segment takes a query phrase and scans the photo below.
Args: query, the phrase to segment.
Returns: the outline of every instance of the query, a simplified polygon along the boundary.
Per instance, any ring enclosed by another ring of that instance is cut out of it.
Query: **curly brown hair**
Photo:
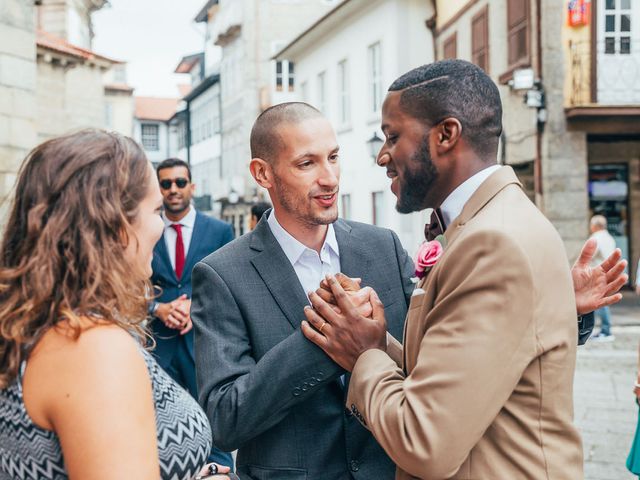
[[[65,319],[76,338],[81,332],[81,319],[88,318],[94,323],[106,321],[114,323],[138,335],[144,335],[140,322],[146,318],[147,295],[151,290],[147,280],[134,278],[124,253],[129,239],[127,232],[137,214],[139,204],[147,192],[151,169],[143,151],[135,141],[122,135],[96,130],[84,130],[47,141],[31,151],[20,168],[13,202],[0,252],[0,388],[4,388],[16,378],[21,364],[45,332]]]

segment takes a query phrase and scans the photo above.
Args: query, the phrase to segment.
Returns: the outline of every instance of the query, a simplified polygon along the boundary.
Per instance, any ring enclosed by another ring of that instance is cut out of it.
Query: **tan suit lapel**
[[[444,234],[446,238],[448,246],[455,240],[466,223],[470,220],[502,190],[509,185],[514,184],[522,186],[514,172],[510,166],[504,166],[489,176],[474,193],[464,206],[462,212],[447,228]]]

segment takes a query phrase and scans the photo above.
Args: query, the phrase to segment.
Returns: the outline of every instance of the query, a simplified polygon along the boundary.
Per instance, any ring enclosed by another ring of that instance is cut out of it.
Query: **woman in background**
[[[162,199],[154,171],[140,147],[130,138],[105,132],[89,130],[47,141],[29,154],[20,171],[14,200],[0,252],[0,479],[70,478],[75,479],[189,479],[202,472],[210,447],[211,433],[206,416],[194,400],[160,369],[151,355],[142,348],[146,338],[141,323],[146,317],[153,247],[163,232],[163,222],[159,215]]]

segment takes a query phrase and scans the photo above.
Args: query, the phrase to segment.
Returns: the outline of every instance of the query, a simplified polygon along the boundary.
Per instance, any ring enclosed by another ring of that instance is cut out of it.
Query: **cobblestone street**
[[[575,385],[575,419],[583,437],[585,462],[585,480],[631,480],[635,478],[625,467],[626,458],[628,454],[636,423],[638,411],[632,392],[637,364],[638,343],[640,339],[640,305],[637,298],[632,294],[626,294],[620,305],[612,309],[614,342],[608,343],[599,343],[591,341],[585,346],[579,348]]]

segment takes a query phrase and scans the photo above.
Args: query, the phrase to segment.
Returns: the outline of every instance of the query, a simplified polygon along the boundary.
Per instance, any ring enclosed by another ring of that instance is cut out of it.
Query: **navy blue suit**
[[[194,265],[213,252],[233,240],[234,235],[231,225],[197,212],[188,252],[185,256],[185,264],[182,278],[178,280],[170,260],[164,236],[155,245],[152,265],[153,273],[151,280],[159,295],[155,300],[162,303],[169,303],[184,294],[191,299],[192,292],[191,275]],[[196,399],[197,395],[193,341],[193,330],[181,336],[178,330],[167,328],[159,319],[155,318],[151,323],[151,330],[156,343],[153,353],[161,367]],[[231,466],[232,460],[230,454],[216,455],[223,452],[214,452],[212,461]]]

